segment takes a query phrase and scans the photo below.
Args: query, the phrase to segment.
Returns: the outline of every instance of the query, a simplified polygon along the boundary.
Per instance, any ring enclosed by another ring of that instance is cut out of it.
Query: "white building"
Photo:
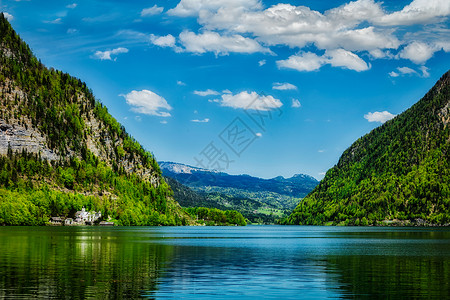
[[[92,224],[96,221],[101,218],[101,214],[100,210],[99,212],[92,211],[94,212],[87,212],[84,207],[83,207],[81,211],[76,212],[75,217],[75,221],[73,222],[80,224]]]

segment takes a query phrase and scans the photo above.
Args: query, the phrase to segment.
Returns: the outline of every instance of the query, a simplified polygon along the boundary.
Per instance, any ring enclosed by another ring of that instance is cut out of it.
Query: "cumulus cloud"
[[[177,85],[182,86],[186,86],[187,84],[185,82],[178,80],[177,83]]]
[[[225,55],[231,52],[240,53],[254,53],[259,52],[266,53],[270,53],[269,49],[262,46],[256,41],[250,38],[247,38],[240,35],[220,35],[219,33],[208,31],[198,34],[188,31],[183,31],[179,36],[180,41],[186,51],[200,54],[208,52],[212,52],[218,55]]]
[[[73,9],[77,7],[77,3],[73,3],[65,6],[67,7],[65,8]]]
[[[171,115],[168,111],[172,110],[172,108],[167,102],[164,98],[151,91],[143,89],[145,90],[138,91],[134,90],[129,93],[125,95],[121,94],[125,99],[127,104],[131,106],[131,110],[138,113],[157,116],[164,117],[170,117]]]
[[[175,47],[175,43],[176,43],[175,37],[170,34],[169,34],[165,36],[156,36],[152,34],[150,36],[150,41],[155,45],[162,47]]]
[[[297,87],[294,85],[289,83],[285,83],[275,82],[272,88],[276,90],[297,90]]]
[[[14,19],[13,15],[9,14],[11,13],[3,12],[4,17],[9,21],[12,21]]]
[[[383,111],[381,112],[375,111],[377,112],[370,112],[364,115],[364,118],[368,120],[370,122],[377,122],[384,123],[389,120],[395,118],[393,117],[397,116],[387,111]]]
[[[209,30],[227,30],[242,34],[252,34],[261,41],[269,45],[285,45],[301,48],[309,44],[314,44],[321,49],[327,49],[344,48],[351,51],[370,50],[381,48],[397,48],[400,43],[389,28],[376,28],[372,26],[358,28],[359,24],[378,18],[383,15],[383,11],[379,3],[375,3],[371,0],[359,0],[321,13],[304,6],[296,6],[289,4],[276,4],[264,10],[258,9],[250,9],[246,6],[236,7],[231,8],[223,6],[218,9],[204,9],[199,12],[199,23]]]
[[[258,132],[254,134],[258,137],[262,137],[262,133]]]
[[[370,68],[365,61],[355,54],[349,51],[343,49],[327,50],[324,55],[320,56],[312,52],[300,53],[299,54],[290,56],[287,60],[281,60],[277,61],[278,68],[285,68],[294,69],[300,71],[312,71],[320,69],[324,64],[329,64],[335,67],[340,67],[352,70],[358,71],[358,72],[367,70]]]
[[[326,51],[325,56],[329,58],[327,62],[333,66],[338,67],[346,68],[352,70],[358,71],[358,72],[367,70],[370,68],[365,61],[355,54],[349,51],[342,49],[332,50]]]
[[[408,5],[404,7],[401,11],[393,12],[393,13],[381,16],[382,17],[374,22],[384,25],[403,25],[424,24],[438,21],[439,18],[445,17],[450,14],[450,2],[447,0],[414,0]]]
[[[112,50],[102,51],[96,51],[93,57],[101,60],[113,60],[112,57],[113,56],[124,53],[128,53],[130,51],[126,48],[120,47]],[[115,57],[114,60],[116,59]]]
[[[414,41],[406,46],[400,53],[399,55],[401,58],[408,59],[417,64],[422,64],[432,57],[434,53],[437,49],[425,43]]]
[[[191,120],[191,122],[200,123],[207,123],[211,120],[208,118],[204,118],[206,119],[195,119]]]
[[[184,31],[179,37],[188,52],[198,53],[213,52],[217,54],[240,53],[272,53],[268,47],[283,45],[300,51],[299,55],[293,56],[287,61],[279,61],[277,66],[291,68],[302,71],[312,71],[320,69],[324,64],[361,71],[371,68],[360,58],[367,53],[371,59],[385,59],[402,58],[409,59],[418,64],[424,64],[437,50],[448,49],[450,45],[439,46],[448,36],[445,32],[438,32],[433,36],[425,34],[407,37],[398,27],[425,24],[438,24],[447,20],[450,15],[450,2],[446,0],[415,0],[398,11],[386,12],[381,1],[369,0],[356,0],[322,12],[303,6],[279,3],[265,8],[260,0],[180,0],[176,7],[169,10],[167,14],[180,17],[196,17],[200,27],[200,34]],[[315,52],[303,52],[302,48],[313,46],[326,55],[320,55]],[[414,31],[424,33],[427,29],[419,28]],[[399,46],[409,44],[398,53]],[[265,65],[265,60],[261,60],[259,66]]]
[[[146,8],[141,11],[141,17],[144,17],[156,15],[162,13],[164,9],[163,7],[160,7],[155,4],[155,5],[149,8]]]
[[[279,68],[285,68],[294,69],[300,71],[312,71],[317,70],[321,68],[323,64],[325,64],[327,60],[311,52],[304,53],[298,53],[300,54],[290,56],[287,60],[280,60],[276,62]]]
[[[300,108],[301,106],[301,104],[299,100],[298,99],[294,99],[293,97],[291,107],[294,108]]]
[[[399,76],[399,74],[397,72],[393,71],[392,70],[389,74],[390,77],[394,77],[394,78]]]
[[[214,90],[208,89],[204,91],[199,91],[197,90],[193,92],[196,95],[202,96],[219,95],[219,92],[218,92]]]
[[[213,102],[217,102],[221,104],[221,106],[230,107],[237,109],[248,109],[262,111],[269,111],[280,107],[283,105],[281,101],[271,96],[260,95],[255,92],[250,92],[244,91],[237,94],[223,94],[220,99],[213,100]]]
[[[216,11],[220,9],[224,9],[228,11],[238,9],[260,9],[262,5],[259,0],[181,0],[175,8],[169,10],[167,14],[181,17],[196,16],[202,13],[205,13],[209,11]]]
[[[402,74],[416,74],[418,73],[414,70],[408,67],[398,67],[397,70]]]

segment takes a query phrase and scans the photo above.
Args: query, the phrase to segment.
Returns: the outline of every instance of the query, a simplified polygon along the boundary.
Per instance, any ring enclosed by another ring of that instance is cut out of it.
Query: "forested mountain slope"
[[[330,169],[317,187],[303,200],[283,223],[288,224],[332,224],[359,225],[396,223],[401,224],[448,224],[450,219],[450,74],[448,71],[423,98],[409,109],[356,141],[353,145],[344,152],[336,166]]]
[[[121,225],[178,225],[190,223],[191,219],[172,198],[172,192],[163,178],[155,158],[127,133],[124,128],[113,118],[82,81],[60,71],[46,68],[32,53],[30,49],[14,31],[2,13],[0,19],[0,224],[23,225],[43,225],[52,215],[69,217],[84,206],[89,210],[101,210],[104,218],[111,218]]]

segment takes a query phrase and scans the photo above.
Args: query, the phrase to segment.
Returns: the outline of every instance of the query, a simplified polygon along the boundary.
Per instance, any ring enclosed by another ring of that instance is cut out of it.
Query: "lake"
[[[324,227],[292,226],[249,226],[244,227],[26,227],[0,227],[0,298],[28,299],[32,298],[103,299],[127,298],[170,299],[318,299],[373,298],[450,299],[450,228]]]

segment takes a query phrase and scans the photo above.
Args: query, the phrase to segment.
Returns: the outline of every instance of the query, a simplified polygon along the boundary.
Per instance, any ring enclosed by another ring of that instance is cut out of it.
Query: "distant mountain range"
[[[160,167],[164,175],[175,179],[181,183],[190,187],[196,188],[213,187],[231,188],[255,192],[272,192],[283,195],[299,198],[305,197],[319,182],[313,177],[303,174],[297,174],[289,178],[285,178],[280,176],[270,179],[264,179],[247,175],[231,175],[226,173],[199,168],[179,163],[169,162],[159,162]]]
[[[171,162],[158,162],[163,173],[174,192],[174,198],[184,207],[193,207],[200,206],[223,209],[233,209],[240,212],[253,223],[275,223],[277,219],[287,216],[295,207],[319,182],[309,175],[299,174],[287,179],[281,176],[270,179],[264,179],[247,175],[231,175],[226,173],[199,168],[183,164]]]

